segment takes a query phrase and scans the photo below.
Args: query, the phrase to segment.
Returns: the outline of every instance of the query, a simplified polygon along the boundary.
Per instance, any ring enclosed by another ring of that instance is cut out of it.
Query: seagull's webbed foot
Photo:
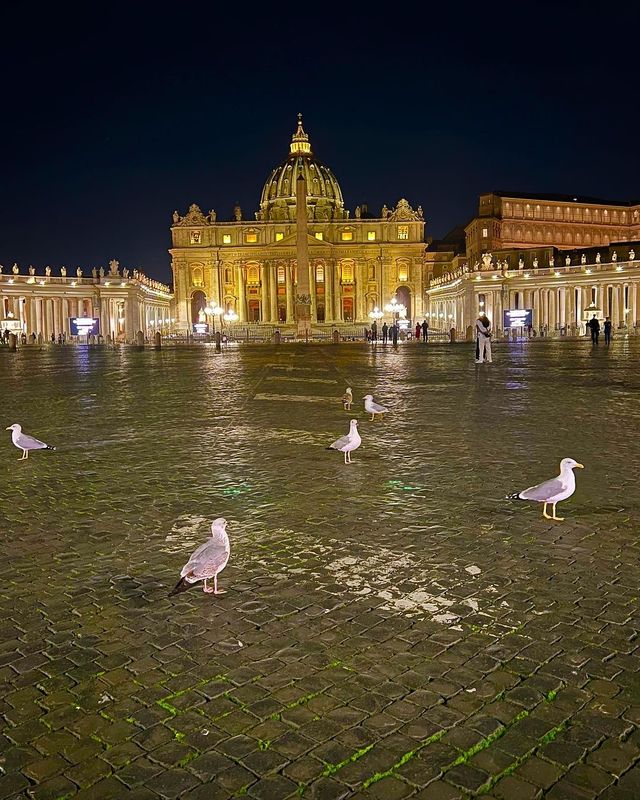
[[[215,590],[211,590],[209,591],[214,591],[214,594],[219,595],[227,593],[225,592],[227,591],[222,589],[219,589]]]
[[[565,518],[557,517],[558,516],[553,516],[548,518],[557,521],[564,521]]]
[[[207,581],[205,578],[204,582],[203,591],[206,593],[214,593],[214,588],[207,586]]]

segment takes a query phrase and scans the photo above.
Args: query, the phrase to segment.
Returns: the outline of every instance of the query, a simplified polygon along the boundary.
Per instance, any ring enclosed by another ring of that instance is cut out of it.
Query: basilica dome
[[[309,219],[323,221],[345,218],[344,204],[340,187],[335,177],[329,168],[323,165],[314,157],[308,137],[302,126],[302,115],[299,113],[297,131],[293,134],[288,158],[272,171],[262,190],[258,219],[268,221],[294,221],[296,213],[296,180],[301,172],[305,178],[307,190],[307,204]]]

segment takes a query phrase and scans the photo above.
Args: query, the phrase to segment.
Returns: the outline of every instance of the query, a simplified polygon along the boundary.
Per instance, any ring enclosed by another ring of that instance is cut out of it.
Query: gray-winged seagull
[[[357,420],[353,419],[350,422],[350,428],[348,434],[334,441],[327,449],[334,449],[344,453],[344,464],[351,463],[351,452],[359,447],[361,443],[361,438],[357,429]]]
[[[225,591],[217,589],[217,575],[226,567],[230,554],[230,544],[226,529],[227,521],[223,518],[217,518],[212,523],[212,535],[210,539],[195,550],[186,564],[181,571],[181,578],[169,595],[173,596],[187,590],[198,581],[204,580],[203,592],[221,594]],[[207,586],[207,581],[213,578],[214,582],[214,588]]]
[[[515,499],[531,500],[543,503],[543,517],[559,521],[565,519],[556,516],[556,504],[570,497],[575,491],[576,485],[574,468],[585,468],[582,464],[571,458],[564,458],[560,463],[560,473],[557,477],[536,485],[509,497]],[[552,504],[552,517],[547,514],[547,504]]]
[[[371,419],[374,420],[377,415],[383,416],[382,415],[388,412],[387,408],[374,402],[372,395],[368,394],[363,398],[365,402],[364,404],[366,412],[372,414]]]
[[[20,424],[15,423],[5,429],[12,431],[12,441],[15,446],[24,452],[19,460],[23,460],[27,458],[30,450],[55,450],[56,448],[30,436],[22,433],[22,429]]]

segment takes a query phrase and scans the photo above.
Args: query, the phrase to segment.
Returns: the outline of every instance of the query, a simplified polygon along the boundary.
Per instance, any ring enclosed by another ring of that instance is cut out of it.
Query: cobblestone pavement
[[[624,800],[640,797],[640,704],[638,578],[640,343],[620,341],[594,352],[583,342],[545,342],[495,347],[495,364],[476,367],[470,345],[403,345],[396,351],[363,345],[257,347],[218,354],[207,348],[114,351],[65,348],[0,353],[2,553],[0,591],[0,798],[47,800],[102,798],[213,800],[244,796],[258,800],[363,798],[434,800],[479,797],[505,800],[602,798]],[[215,598],[196,588],[169,600],[167,596],[191,550],[207,537],[212,518],[227,517],[233,553],[219,584],[228,592]],[[560,507],[565,523],[544,520],[537,505],[505,500],[506,495],[553,475],[563,455],[582,461],[577,493]],[[346,384],[353,386],[363,443],[350,466],[325,446],[349,428],[340,400]],[[21,461],[5,427],[14,422],[59,448]],[[393,410],[383,421],[369,422],[360,399],[368,391]]]

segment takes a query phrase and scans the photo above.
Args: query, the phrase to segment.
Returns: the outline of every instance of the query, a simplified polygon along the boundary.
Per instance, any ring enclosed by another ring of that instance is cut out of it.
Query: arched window
[[[192,284],[195,286],[203,286],[203,270],[201,266],[197,266],[192,269]]]
[[[400,261],[397,266],[398,274],[398,282],[402,283],[408,281],[408,265],[405,261]]]
[[[315,272],[316,278],[316,283],[324,283],[325,278],[324,265],[321,263],[317,263]]]
[[[277,282],[280,284],[284,284],[286,280],[285,273],[285,268],[283,265],[279,265],[277,269]]]
[[[247,273],[247,279],[248,283],[256,284],[260,282],[259,271],[258,266],[249,266]]]
[[[354,274],[353,262],[349,261],[346,261],[341,264],[342,283],[353,282],[353,272]]]
[[[232,283],[232,271],[230,268],[226,268],[225,271],[225,283],[230,284]]]

